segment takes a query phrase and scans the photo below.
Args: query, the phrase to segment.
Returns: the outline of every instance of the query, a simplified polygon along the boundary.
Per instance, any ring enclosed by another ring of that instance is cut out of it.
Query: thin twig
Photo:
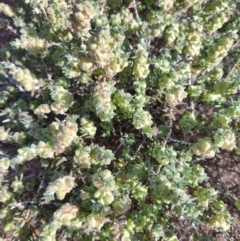
[[[189,146],[193,145],[193,143],[183,141],[171,138],[170,136],[168,139],[169,141],[181,144]]]
[[[119,138],[120,143],[114,152],[115,154],[122,146],[126,146],[125,140],[121,137],[120,140]]]
[[[48,202],[47,203],[43,201],[41,202],[30,200],[21,202],[16,202],[9,204],[11,205],[11,209],[17,208],[19,207],[23,207],[27,205],[51,205],[60,206],[63,204],[61,203],[56,201]]]
[[[53,24],[50,19],[49,19],[45,10],[42,4],[39,5],[44,15],[49,22],[49,23]]]
[[[14,29],[10,26],[8,26],[7,29],[8,30],[15,34],[16,36],[20,38],[20,35],[16,32],[18,31]]]
[[[40,184],[37,191],[36,195],[35,195],[33,200],[35,200],[40,192],[43,188],[44,183],[46,178],[46,174],[48,169],[48,166],[44,173],[41,180]]]
[[[133,0],[134,5],[134,9],[136,17],[139,22],[141,22],[137,8],[137,5],[136,0]]]
[[[43,187],[44,182],[46,177],[46,173],[48,169],[48,166],[44,173],[42,177],[42,179],[37,191],[32,201],[25,201],[32,206],[34,204],[40,205],[44,203],[42,202],[38,202],[38,195],[42,189]],[[28,217],[31,211],[31,208],[29,208],[29,210],[26,216],[27,217]],[[20,202],[22,203],[17,203],[17,205],[24,203],[25,202]]]
[[[41,57],[41,61],[44,66],[47,78],[50,79],[50,74],[49,76],[48,68],[45,62],[43,57]]]
[[[233,67],[224,80],[226,82],[227,82],[233,72],[236,68],[237,66],[240,62],[240,57],[236,63],[235,63]]]
[[[201,161],[204,161],[208,159],[211,159],[211,157],[200,157],[202,158],[198,158],[192,161],[193,163]]]
[[[146,139],[145,135],[143,135],[143,139],[139,146],[138,147],[134,154],[134,156],[136,156],[142,147],[145,142],[146,144]]]
[[[170,128],[168,133],[163,143],[164,148],[165,147],[172,133],[172,128],[173,124],[172,120],[173,110],[170,106],[170,121],[169,126]]]

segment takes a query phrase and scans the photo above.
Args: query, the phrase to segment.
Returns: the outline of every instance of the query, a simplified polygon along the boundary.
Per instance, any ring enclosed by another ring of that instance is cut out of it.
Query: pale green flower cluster
[[[95,9],[95,7],[90,1],[86,1],[83,3],[79,3],[75,5],[73,16],[74,20],[73,25],[73,29],[76,34],[80,37],[86,40],[91,36],[89,32],[89,31],[91,28],[91,21],[94,17],[98,15],[97,13],[97,9]]]
[[[4,177],[8,172],[8,170],[10,165],[10,161],[9,159],[5,157],[6,158],[0,158],[0,184],[1,186],[4,179]]]
[[[114,103],[119,109],[122,114],[131,115],[134,111],[135,110],[134,105],[132,102],[133,98],[131,94],[124,92],[124,90],[120,89],[122,90],[119,90],[115,91],[113,101]]]
[[[51,89],[51,97],[54,101],[51,105],[51,109],[53,112],[60,113],[64,113],[72,106],[73,102],[73,98],[72,94],[65,89],[61,86],[53,86]],[[49,110],[46,107],[47,111]]]
[[[231,130],[225,129],[227,130],[219,129],[217,133],[214,136],[214,144],[219,147],[223,149],[229,150],[233,150],[234,147],[235,149],[236,140],[235,135]]]
[[[63,204],[58,210],[54,212],[53,217],[54,220],[58,222],[62,225],[71,225],[72,220],[77,217],[76,216],[78,211],[78,208],[75,206],[68,203]]]
[[[18,149],[17,153],[18,153],[15,157],[11,159],[11,163],[14,165],[19,164],[23,164],[25,162],[32,160],[37,154],[36,146],[33,143],[31,146],[27,147],[23,147]]]
[[[70,176],[64,176],[64,177],[56,179],[55,181],[51,182],[47,188],[45,193],[44,194],[44,195],[47,202],[47,196],[56,194],[56,195],[59,200],[63,200],[65,198],[66,194],[70,192],[76,185],[74,181],[75,179],[74,177]]]
[[[111,97],[115,90],[114,86],[114,82],[104,81],[102,82],[100,82],[95,86],[93,95],[92,102],[94,108],[97,115],[101,120],[101,121],[105,121],[107,122],[111,121],[115,114],[114,111],[116,107],[115,106],[112,102]]]
[[[191,56],[192,57],[200,54],[200,52],[202,44],[202,38],[203,26],[199,24],[195,23],[196,24],[192,24],[192,26],[189,30],[188,34],[187,35],[187,44],[185,48],[185,52],[187,56]]]
[[[177,153],[171,148],[165,147],[161,145],[157,145],[153,148],[152,153],[152,157],[156,159],[158,163],[165,166],[165,165],[169,165],[169,163],[177,161],[176,160]]]
[[[51,112],[51,107],[47,104],[42,104],[38,106],[34,111],[35,114],[38,115],[42,115],[47,114]],[[53,110],[55,110],[54,107]]]
[[[134,30],[138,28],[139,27],[137,22],[132,13],[128,8],[122,8],[120,12],[117,13],[112,15],[111,18],[111,22],[110,22],[112,26],[121,28],[122,27],[126,28],[123,30]]]
[[[4,127],[0,127],[0,141],[4,142],[9,140],[9,130],[5,130],[5,128]]]
[[[113,176],[111,172],[109,170],[106,170],[102,171],[93,175],[92,180],[93,185],[98,189],[94,194],[94,197],[98,199],[98,202],[102,204],[103,205],[110,205],[114,200],[114,196],[112,192],[113,191],[116,189],[115,181]]]
[[[61,153],[65,151],[65,149],[71,145],[75,138],[77,138],[78,125],[75,121],[70,119],[71,120],[67,120],[59,125],[55,134],[54,141],[54,148],[56,153]]]
[[[208,60],[210,64],[210,66],[214,66],[213,67],[219,64],[228,53],[228,52],[232,46],[236,37],[236,34],[234,33],[232,34],[224,37],[218,40],[211,48],[208,52]]]
[[[44,39],[36,38],[33,37],[33,38],[26,37],[21,39],[21,48],[23,48],[30,52],[28,53],[35,54],[42,54],[47,51],[48,44],[47,43]]]
[[[97,130],[97,129],[94,124],[94,122],[93,122],[88,119],[84,117],[82,118],[81,119],[81,130],[83,134],[83,135],[88,136],[91,138],[93,138]]]
[[[105,75],[109,78],[113,77],[114,76],[127,66],[128,64],[126,56],[122,50],[121,51],[121,46],[124,40],[124,36],[120,34],[117,34],[113,36],[112,37],[109,28],[107,28],[90,37],[88,42],[87,45],[88,52],[91,59],[96,66],[98,68],[102,69]]]
[[[114,155],[111,150],[106,149],[97,145],[93,145],[89,146],[83,146],[77,149],[76,148],[75,154],[73,159],[76,164],[81,168],[90,168],[92,164],[93,165],[110,165],[111,161],[114,159]]]
[[[212,148],[214,147],[213,144],[209,138],[202,138],[204,139],[200,139],[192,148],[192,151],[195,155],[205,157],[214,157],[215,153],[214,149]]]
[[[149,64],[147,51],[145,46],[139,44],[138,47],[135,59],[134,58],[133,74],[136,79],[145,79],[148,75],[150,71],[149,70]]]
[[[33,92],[39,88],[38,86],[39,82],[36,78],[30,71],[30,70],[25,68],[25,69],[18,67],[14,67],[10,69],[10,73],[12,74],[14,80],[16,80],[21,85],[23,86],[26,91],[33,91]]]
[[[183,86],[175,86],[171,88],[168,93],[167,93],[165,98],[167,103],[172,106],[176,106],[177,104],[181,103],[183,99],[187,97],[187,92],[185,91]]]
[[[143,129],[147,127],[150,127],[152,124],[152,118],[150,114],[146,111],[142,110],[138,110],[134,113],[133,118],[133,124],[136,129]]]
[[[10,17],[10,18],[15,16],[15,13],[13,8],[11,7],[10,6],[10,5],[4,3],[0,3],[0,12],[9,17]]]

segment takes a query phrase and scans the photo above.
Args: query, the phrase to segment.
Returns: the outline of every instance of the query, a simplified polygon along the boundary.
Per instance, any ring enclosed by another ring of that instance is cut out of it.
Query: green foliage
[[[202,183],[209,178],[198,161],[212,158],[222,150],[232,151],[236,155],[240,154],[239,122],[240,104],[237,94],[240,89],[239,72],[239,17],[233,17],[236,5],[234,0],[178,0],[138,1],[104,0],[99,1],[81,0],[19,0],[16,8],[0,2],[0,14],[14,19],[12,30],[17,37],[0,52],[1,65],[0,70],[0,143],[14,147],[17,151],[0,157],[0,218],[4,232],[14,240],[102,240],[158,240],[173,241],[178,240],[175,227],[176,219],[187,219],[198,231],[206,223],[209,228],[227,233],[233,221],[224,202],[219,199],[218,192],[212,188],[204,188]],[[39,174],[29,177],[24,171],[27,165],[38,163]],[[3,18],[0,22],[0,28],[9,28],[9,22]],[[209,108],[213,111],[209,114],[205,111]],[[238,199],[235,206],[240,207]]]

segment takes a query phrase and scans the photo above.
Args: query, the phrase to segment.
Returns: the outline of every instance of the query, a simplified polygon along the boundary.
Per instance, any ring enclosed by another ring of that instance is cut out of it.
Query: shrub
[[[211,228],[227,233],[233,221],[226,205],[219,199],[218,192],[212,188],[206,188],[201,184],[209,178],[198,161],[212,158],[223,149],[239,153],[240,141],[238,136],[240,103],[236,95],[240,88],[239,73],[240,52],[236,47],[239,42],[240,19],[234,15],[236,5],[234,0],[217,0],[213,1],[199,0],[166,0],[133,2],[117,0],[102,1],[62,0],[19,0],[16,8],[1,2],[0,11],[7,18],[13,18],[14,26],[7,19],[2,26],[17,35],[1,52],[0,83],[2,87],[0,101],[0,140],[2,144],[15,146],[17,152],[0,158],[0,202],[1,208],[0,217],[4,233],[15,240],[178,240],[175,226],[176,220],[188,220],[198,231],[206,224]],[[34,177],[27,177],[23,171],[27,164],[39,162],[40,170]],[[204,113],[209,107],[215,115]],[[196,230],[197,239],[202,238]]]

